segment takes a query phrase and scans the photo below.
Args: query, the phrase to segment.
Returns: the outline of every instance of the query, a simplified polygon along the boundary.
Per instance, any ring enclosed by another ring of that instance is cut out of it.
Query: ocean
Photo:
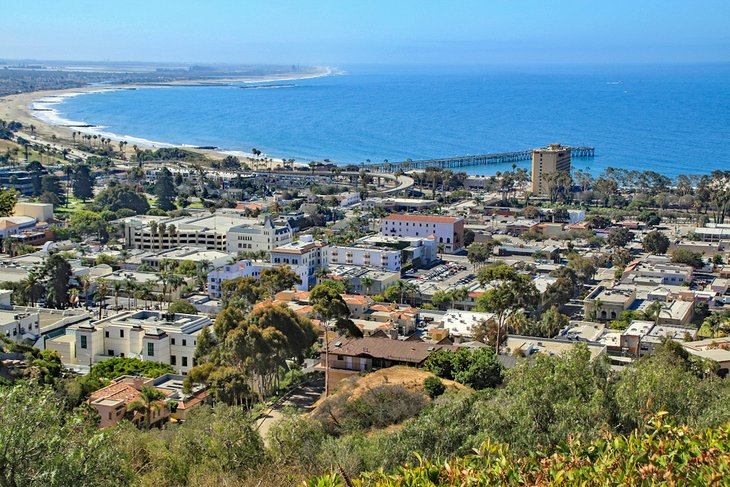
[[[341,164],[426,159],[518,151],[557,142],[566,145],[595,147],[596,157],[574,160],[573,166],[598,174],[606,167],[656,171],[666,175],[706,173],[716,169],[730,169],[730,65],[705,65],[497,67],[463,67],[453,66],[407,67],[362,66],[340,67],[341,74],[309,79],[216,86],[159,87],[99,92],[66,98],[55,106],[58,118],[96,125],[102,132],[179,145],[214,146],[222,150],[249,152],[254,147],[271,156],[305,162],[328,159]],[[491,174],[511,167],[511,163],[463,168],[471,174]]]

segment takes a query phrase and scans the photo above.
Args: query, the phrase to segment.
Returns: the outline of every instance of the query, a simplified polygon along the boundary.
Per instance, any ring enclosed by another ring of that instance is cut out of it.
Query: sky
[[[730,0],[301,0],[30,0],[5,3],[0,16],[0,59],[175,62],[193,63],[349,65],[354,64],[443,64],[447,65],[604,63],[730,62]]]

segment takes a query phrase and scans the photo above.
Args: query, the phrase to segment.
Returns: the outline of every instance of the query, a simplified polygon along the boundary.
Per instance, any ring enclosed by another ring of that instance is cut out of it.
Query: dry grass
[[[403,366],[396,366],[363,375],[356,375],[339,381],[330,397],[337,395],[345,395],[351,400],[359,397],[365,392],[378,386],[385,385],[400,385],[412,392],[419,392],[427,396],[423,384],[425,379],[434,375],[426,370]],[[468,387],[450,380],[441,379],[448,390],[468,390]],[[323,397],[314,405],[315,409],[322,403]]]

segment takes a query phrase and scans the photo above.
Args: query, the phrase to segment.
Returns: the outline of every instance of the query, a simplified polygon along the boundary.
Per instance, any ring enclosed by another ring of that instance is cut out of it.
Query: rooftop
[[[455,223],[463,220],[463,218],[429,215],[420,215],[398,214],[391,214],[382,219],[384,220],[405,221],[411,222],[414,221],[418,222],[439,223]]]

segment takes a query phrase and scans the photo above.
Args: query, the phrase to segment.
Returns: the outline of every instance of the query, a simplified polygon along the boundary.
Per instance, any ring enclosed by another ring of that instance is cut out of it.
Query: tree
[[[174,202],[175,197],[177,192],[174,183],[170,170],[165,167],[157,174],[155,186],[155,194],[157,198],[157,205],[161,210],[168,211],[176,209]]]
[[[702,269],[705,265],[702,257],[703,255],[702,253],[689,250],[685,249],[677,248],[672,252],[671,257],[671,262],[676,263],[686,264],[698,269]]]
[[[427,377],[424,381],[424,388],[431,399],[435,399],[436,397],[440,396],[445,392],[446,388],[442,381],[437,377]]]
[[[633,240],[634,234],[627,229],[623,227],[617,227],[610,230],[607,237],[607,241],[610,246],[615,248],[619,248],[624,247]]]
[[[310,302],[313,306],[313,310],[320,318],[324,325],[325,347],[325,397],[329,396],[329,328],[334,320],[335,327],[347,329],[348,325],[352,323],[349,317],[351,313],[347,305],[339,292],[326,284],[320,283],[315,286],[310,293]],[[353,325],[348,329],[354,334],[362,335],[357,328]]]
[[[94,198],[93,192],[94,180],[91,174],[90,166],[83,164],[76,166],[76,167],[73,173],[73,195],[85,202],[88,199]]]
[[[14,208],[17,202],[18,198],[17,192],[13,189],[0,189],[0,217],[5,217],[13,215]]]
[[[474,349],[462,348],[455,352],[448,350],[438,350],[431,353],[423,365],[425,369],[444,379],[455,380],[463,384],[478,390],[495,387],[502,383],[503,368],[496,358],[495,352],[490,348],[485,347]]]
[[[523,216],[528,219],[537,220],[541,218],[542,213],[540,209],[534,206],[526,206],[522,211]]]
[[[179,299],[172,302],[169,306],[168,311],[172,313],[188,314],[192,314],[194,315],[198,313],[197,308],[188,301],[184,299]]]
[[[302,283],[301,278],[287,265],[281,265],[274,268],[268,268],[261,271],[259,281],[259,285],[268,292],[269,296],[273,299],[277,293],[291,288]]]
[[[647,233],[643,240],[643,247],[645,251],[654,254],[665,254],[669,248],[670,242],[668,236],[657,230]]]
[[[139,193],[130,185],[112,185],[97,194],[94,200],[94,204],[101,210],[107,210],[116,212],[122,209],[128,209],[133,211],[137,214],[145,214],[149,211],[150,207],[148,202],[144,195]]]
[[[133,482],[126,468],[120,468],[119,459],[123,457],[118,444],[113,440],[109,431],[99,430],[88,411],[77,409],[68,413],[61,397],[50,387],[36,387],[25,381],[13,385],[0,388],[0,485],[12,487],[38,485],[53,487],[76,485],[128,485]]]
[[[158,412],[165,407],[163,400],[167,397],[163,392],[153,387],[143,386],[139,392],[140,399],[132,401],[127,407],[128,411],[142,410],[145,419],[146,429],[149,430],[151,426],[152,413],[153,411]]]
[[[483,242],[475,242],[469,245],[466,249],[468,253],[467,257],[469,261],[473,265],[475,269],[479,268],[489,261],[493,253],[494,248],[500,244],[496,240],[490,239]]]
[[[59,177],[52,174],[45,174],[41,179],[41,192],[44,194],[48,193],[54,195],[62,205],[65,201],[65,195],[61,187],[60,181]]]
[[[497,333],[495,348],[498,353],[500,343],[500,339],[505,329],[506,320],[510,315],[518,310],[535,306],[539,300],[539,293],[528,276],[518,273],[515,269],[504,264],[496,264],[479,271],[477,278],[481,286],[487,289],[482,295],[477,298],[477,311],[489,311],[495,313],[496,317]]]
[[[70,264],[60,254],[54,254],[47,258],[44,264],[42,273],[46,284],[46,304],[50,307],[60,309],[64,309],[68,306],[69,300],[69,283],[72,273]]]

